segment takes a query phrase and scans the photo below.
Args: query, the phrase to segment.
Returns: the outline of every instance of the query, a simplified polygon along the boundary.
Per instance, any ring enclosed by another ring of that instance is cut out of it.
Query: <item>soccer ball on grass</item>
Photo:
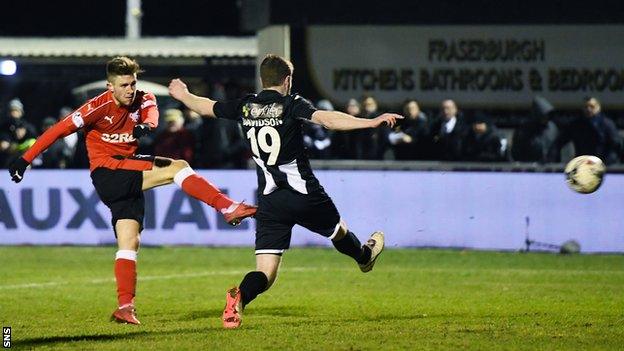
[[[583,155],[574,158],[565,167],[566,180],[569,187],[576,192],[586,194],[595,192],[601,186],[606,169],[604,164],[601,159],[595,156],[587,155]]]

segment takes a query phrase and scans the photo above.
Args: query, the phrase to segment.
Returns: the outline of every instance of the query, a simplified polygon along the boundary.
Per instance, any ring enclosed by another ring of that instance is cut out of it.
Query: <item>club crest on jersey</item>
[[[71,116],[72,121],[74,125],[78,128],[81,128],[84,124],[84,120],[80,112],[76,111]]]
[[[131,115],[129,115],[133,122],[138,122],[139,118],[139,112],[138,110],[136,111],[129,114]]]

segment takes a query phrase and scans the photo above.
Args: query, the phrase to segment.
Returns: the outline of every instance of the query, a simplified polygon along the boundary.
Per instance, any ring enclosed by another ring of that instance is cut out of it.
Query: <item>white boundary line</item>
[[[115,278],[102,278],[98,279],[71,281],[56,281],[37,283],[30,283],[6,285],[0,285],[0,290],[2,290],[36,288],[44,288],[61,286],[69,284],[92,284],[115,283]],[[227,271],[209,271],[166,275],[140,276],[136,279],[140,282],[143,281],[152,281],[199,277],[223,275],[242,275],[250,271],[248,270],[231,270]],[[279,272],[296,272],[317,271],[321,271],[325,269],[311,267],[295,267],[282,269]]]
[[[491,274],[504,275],[508,276],[521,274],[528,275],[550,274],[569,275],[594,275],[613,274],[617,275],[624,274],[624,271],[618,270],[568,270],[546,269],[526,269],[516,268],[494,269],[479,269],[459,270],[455,268],[417,268],[413,269],[405,268],[393,268],[393,272],[437,273],[452,273]],[[26,283],[20,284],[0,285],[0,291],[14,289],[41,288],[45,288],[61,286],[69,284],[92,284],[115,283],[115,278],[99,278],[101,279],[81,280],[71,281],[67,280],[36,283]],[[250,271],[246,270],[212,271],[194,272],[165,275],[139,276],[137,281],[152,281],[224,275],[241,275]],[[280,273],[299,272],[352,271],[349,267],[341,268],[298,267],[280,269]]]

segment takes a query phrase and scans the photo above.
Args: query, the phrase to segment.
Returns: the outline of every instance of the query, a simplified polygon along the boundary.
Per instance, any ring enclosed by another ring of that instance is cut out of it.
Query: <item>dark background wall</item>
[[[451,0],[407,1],[352,1],[314,1],[304,2],[280,0],[270,1],[272,11],[271,20],[275,23],[288,23],[300,25],[315,24],[491,24],[504,24],[513,23],[517,24],[576,23],[622,23],[622,12],[624,5],[621,1],[568,1],[556,0],[552,1],[520,0],[473,0],[463,1]]]

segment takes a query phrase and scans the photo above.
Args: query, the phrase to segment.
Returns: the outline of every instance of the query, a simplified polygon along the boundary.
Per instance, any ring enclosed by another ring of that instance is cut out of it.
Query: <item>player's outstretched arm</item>
[[[205,117],[215,117],[213,108],[216,101],[210,99],[205,97],[201,97],[190,93],[186,84],[181,80],[176,78],[171,81],[169,85],[169,93],[172,97],[181,102],[187,107]]]
[[[55,141],[76,131],[77,128],[70,117],[68,117],[58,122],[39,136],[34,144],[25,152],[23,156],[15,160],[9,167],[9,172],[12,180],[17,183],[21,181],[28,166],[36,157],[51,146]]]
[[[395,125],[397,119],[403,119],[403,116],[391,113],[385,113],[373,119],[358,118],[342,112],[334,111],[327,111],[317,110],[312,115],[312,122],[319,124],[330,130],[344,131],[357,129],[374,128],[378,127],[384,123],[391,127]]]

